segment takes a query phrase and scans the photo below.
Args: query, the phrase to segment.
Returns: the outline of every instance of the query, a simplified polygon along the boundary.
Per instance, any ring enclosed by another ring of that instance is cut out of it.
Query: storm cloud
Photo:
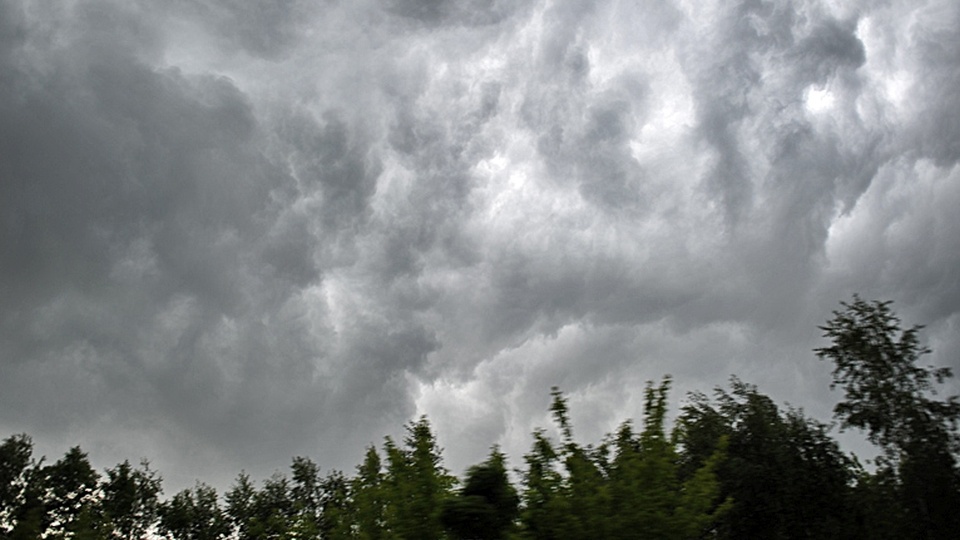
[[[0,430],[30,433],[51,457],[78,443],[104,466],[145,456],[164,474],[169,491],[201,478],[224,488],[240,469],[262,478],[301,454],[327,468],[354,469],[364,449],[422,413],[435,423],[450,468],[458,474],[498,442],[516,463],[536,426],[546,424],[549,387],[558,385],[570,394],[574,424],[587,440],[640,413],[643,382],[670,373],[676,378],[675,406],[686,390],[707,390],[735,374],[823,419],[830,415],[829,367],[813,358],[821,324],[851,295],[890,300],[907,324],[925,323],[932,363],[960,368],[960,11],[955,2],[734,2],[492,1],[150,2],[0,0]]]

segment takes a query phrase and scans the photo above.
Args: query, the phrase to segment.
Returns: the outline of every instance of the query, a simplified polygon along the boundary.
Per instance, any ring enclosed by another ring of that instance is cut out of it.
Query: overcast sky
[[[51,461],[79,443],[100,468],[145,456],[164,475],[167,494],[199,479],[225,488],[242,468],[260,480],[302,454],[351,474],[368,447],[423,413],[435,424],[449,469],[459,475],[498,442],[518,467],[534,427],[548,425],[549,388],[556,384],[569,395],[577,438],[592,443],[626,418],[640,416],[644,382],[674,375],[673,410],[690,390],[708,391],[733,374],[825,421],[838,395],[829,391],[830,369],[810,352],[822,343],[818,327],[852,294],[891,301],[906,324],[925,323],[932,363],[960,368],[960,7],[955,0],[853,1],[307,0],[0,0],[0,437],[27,431]]]

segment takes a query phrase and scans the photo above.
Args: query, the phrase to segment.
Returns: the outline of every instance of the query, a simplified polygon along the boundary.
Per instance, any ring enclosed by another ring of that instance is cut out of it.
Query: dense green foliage
[[[77,446],[52,465],[34,457],[31,438],[14,434],[0,443],[0,539],[137,539],[155,537],[186,540],[261,539],[441,540],[769,538],[773,539],[884,538],[935,540],[955,537],[960,527],[960,471],[958,465],[960,405],[954,399],[936,400],[933,387],[952,375],[949,371],[916,365],[927,350],[920,345],[919,326],[903,330],[886,302],[867,303],[856,297],[821,328],[830,343],[814,353],[833,363],[834,386],[845,392],[834,413],[842,428],[861,429],[883,453],[872,472],[865,469],[830,436],[830,426],[806,417],[800,409],[783,409],[755,387],[733,378],[729,389],[716,388],[711,396],[694,392],[669,430],[668,421],[669,378],[645,388],[642,427],[627,421],[597,444],[583,445],[575,439],[567,398],[555,387],[550,408],[558,439],[538,428],[513,482],[506,457],[494,446],[485,461],[468,469],[461,481],[444,469],[441,449],[426,417],[406,425],[402,442],[386,438],[381,448],[370,446],[353,476],[322,469],[308,457],[293,458],[288,476],[279,472],[258,485],[243,472],[223,495],[202,482],[163,501],[160,476],[144,461],[138,468],[125,461],[98,474]]]

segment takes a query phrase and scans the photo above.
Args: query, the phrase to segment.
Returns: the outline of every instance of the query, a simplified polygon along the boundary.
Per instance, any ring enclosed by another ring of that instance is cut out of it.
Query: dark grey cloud
[[[639,388],[666,373],[675,374],[677,394],[724,383],[731,372],[825,418],[830,409],[829,372],[809,351],[820,344],[817,327],[850,293],[895,300],[906,322],[927,323],[934,363],[957,366],[958,259],[956,144],[958,9],[948,2],[836,5],[818,2],[720,2],[692,11],[681,3],[563,2],[175,2],[161,6],[93,0],[62,6],[3,0],[0,8],[0,429],[32,432],[49,454],[80,442],[105,466],[125,458],[149,457],[176,488],[199,477],[223,486],[242,468],[264,477],[297,454],[314,456],[324,467],[353,468],[364,448],[423,412],[435,420],[451,467],[458,472],[499,442],[517,461],[533,427],[546,423],[550,385],[568,390],[581,436],[594,439],[640,409]]]

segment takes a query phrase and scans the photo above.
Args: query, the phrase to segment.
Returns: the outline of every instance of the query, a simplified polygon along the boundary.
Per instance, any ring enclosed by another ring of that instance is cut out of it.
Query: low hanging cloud
[[[571,396],[574,425],[591,440],[640,412],[643,383],[673,373],[676,402],[689,390],[706,390],[735,374],[825,420],[830,415],[829,367],[814,360],[820,325],[850,294],[892,300],[907,324],[925,323],[934,363],[959,368],[960,172],[960,9],[951,2],[717,2],[692,8],[682,3],[438,1],[276,2],[175,1],[164,4],[87,0],[59,5],[25,0],[0,0],[0,429],[30,432],[50,458],[79,443],[104,467],[126,458],[148,457],[165,476],[169,492],[201,478],[224,488],[241,468],[260,478],[285,467],[293,455],[310,455],[324,467],[351,471],[364,450],[421,413],[437,425],[449,468],[459,473],[498,442],[517,462],[534,427],[546,424],[549,387],[559,385]]]

